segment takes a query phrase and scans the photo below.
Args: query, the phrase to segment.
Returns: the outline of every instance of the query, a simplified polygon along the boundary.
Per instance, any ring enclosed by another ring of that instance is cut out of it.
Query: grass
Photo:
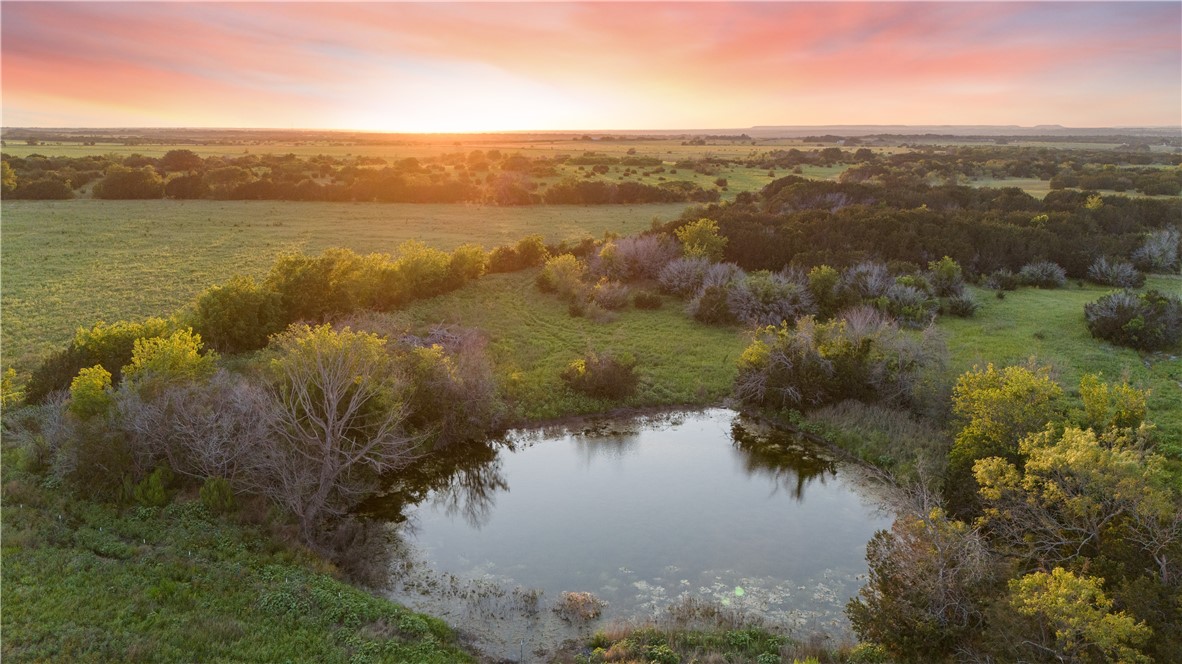
[[[1019,364],[1031,358],[1041,364],[1049,364],[1068,395],[1077,400],[1079,380],[1084,373],[1102,372],[1109,382],[1127,376],[1133,385],[1151,391],[1148,403],[1150,420],[1157,425],[1161,445],[1175,456],[1182,455],[1182,364],[1177,353],[1144,354],[1091,338],[1082,315],[1084,305],[1111,291],[1108,287],[1070,283],[1067,288],[1051,290],[1025,288],[1006,293],[1003,300],[996,299],[995,292],[969,287],[981,306],[973,318],[963,319],[947,316],[939,318],[938,327],[947,333],[951,360],[950,369],[958,375],[974,366]],[[1169,293],[1182,293],[1182,275],[1149,277],[1146,287]]]
[[[3,242],[0,248],[5,366],[30,367],[37,359],[71,338],[76,328],[100,320],[137,319],[171,313],[206,288],[235,274],[264,276],[278,253],[295,249],[314,252],[337,245],[363,252],[392,252],[402,241],[414,239],[447,250],[469,241],[491,248],[537,232],[550,241],[603,235],[607,230],[624,236],[648,229],[654,216],[666,221],[680,215],[684,204],[617,206],[540,206],[516,208],[446,205],[185,201],[113,201],[77,200],[63,202],[7,201],[3,203]]]
[[[597,323],[568,315],[567,305],[556,297],[538,292],[533,286],[534,270],[504,275],[489,275],[454,293],[416,303],[393,316],[399,321],[416,326],[444,323],[477,328],[487,334],[500,385],[515,408],[514,417],[523,420],[538,420],[605,411],[618,406],[639,407],[716,403],[728,394],[737,372],[737,359],[748,340],[737,328],[705,326],[684,314],[680,300],[666,297],[662,309],[646,311],[630,309],[618,313],[614,322]],[[610,402],[581,395],[568,389],[558,376],[564,368],[588,350],[632,355],[636,359],[640,382],[636,395],[622,402]]]
[[[333,578],[324,562],[284,547],[251,528],[213,517],[198,502],[180,501],[163,508],[119,508],[76,499],[61,487],[45,488],[43,478],[21,472],[17,451],[5,450],[3,462],[3,658],[5,662],[63,661],[78,662],[406,661],[447,663],[471,660],[456,644],[453,634],[440,620],[417,614]]]

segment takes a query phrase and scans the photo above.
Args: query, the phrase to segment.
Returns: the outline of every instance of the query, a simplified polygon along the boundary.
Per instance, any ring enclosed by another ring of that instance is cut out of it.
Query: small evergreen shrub
[[[987,277],[984,284],[986,288],[999,291],[1013,291],[1020,285],[1020,281],[1017,275],[1007,269],[1003,268],[996,271]]]
[[[1049,261],[1037,261],[1025,265],[1021,270],[1018,276],[1020,284],[1047,289],[1061,288],[1066,282],[1066,271],[1056,263]]]
[[[1100,284],[1124,288],[1139,288],[1145,284],[1145,276],[1130,263],[1117,260],[1110,261],[1104,257],[1099,257],[1090,267],[1088,271],[1088,278],[1092,281]]]
[[[640,379],[635,371],[636,362],[633,358],[625,356],[617,357],[611,354],[589,352],[585,356],[570,363],[560,376],[573,390],[593,397],[608,399],[622,399],[633,395]]]
[[[630,292],[627,286],[619,282],[601,278],[597,284],[591,289],[591,300],[605,309],[612,310],[619,310],[628,306]]]
[[[213,513],[222,514],[233,511],[236,506],[236,500],[229,482],[223,478],[209,478],[200,489],[199,496],[203,505]]]
[[[969,293],[965,292],[958,295],[951,296],[948,301],[948,310],[950,314],[958,317],[965,318],[972,317],[980,306],[977,302]]]
[[[1161,350],[1177,346],[1182,339],[1182,299],[1151,290],[1140,295],[1128,290],[1108,294],[1095,302],[1084,305],[1084,310],[1087,326],[1093,337],[1104,339],[1112,343],[1141,350]]]

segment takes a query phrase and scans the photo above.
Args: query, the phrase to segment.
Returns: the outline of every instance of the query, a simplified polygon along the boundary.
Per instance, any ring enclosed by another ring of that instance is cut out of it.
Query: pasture
[[[1004,299],[996,299],[994,291],[968,287],[981,305],[974,317],[965,319],[945,316],[938,320],[937,327],[946,333],[951,357],[950,371],[957,376],[975,366],[1020,364],[1032,359],[1039,364],[1052,366],[1055,377],[1068,395],[1078,400],[1080,378],[1084,373],[1101,372],[1109,382],[1126,376],[1135,387],[1152,390],[1148,403],[1150,420],[1156,424],[1163,445],[1174,455],[1182,455],[1182,363],[1176,353],[1141,354],[1131,349],[1118,347],[1091,337],[1085,324],[1083,306],[1112,291],[1110,287],[1069,283],[1067,288],[1048,290],[1024,288],[1006,293]],[[1149,276],[1146,286],[1167,293],[1182,293],[1182,276]]]
[[[626,236],[649,228],[654,218],[665,222],[678,216],[686,205],[484,207],[463,205],[322,203],[262,201],[117,201],[77,200],[60,202],[12,201],[3,202],[3,242],[0,246],[0,279],[2,283],[4,365],[29,368],[38,358],[67,341],[77,327],[100,320],[139,319],[173,312],[201,291],[238,273],[263,277],[279,252],[298,251],[314,253],[336,245],[364,253],[393,251],[404,241],[417,240],[446,251],[465,243],[481,244],[486,248],[512,243],[527,235],[540,234],[549,242],[615,233]]]

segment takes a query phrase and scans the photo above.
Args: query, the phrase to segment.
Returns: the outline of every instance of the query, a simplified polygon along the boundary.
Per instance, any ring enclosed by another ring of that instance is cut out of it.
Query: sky
[[[5,2],[0,3],[0,86],[4,127],[259,127],[424,132],[742,128],[763,125],[898,124],[1064,125],[1073,127],[1178,126],[1182,123],[1182,2],[990,3],[933,2],[707,3],[393,3]]]

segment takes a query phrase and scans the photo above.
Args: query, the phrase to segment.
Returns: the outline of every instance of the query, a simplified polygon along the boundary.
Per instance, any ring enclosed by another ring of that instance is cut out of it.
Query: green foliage
[[[1115,344],[1141,350],[1163,350],[1175,347],[1182,343],[1182,298],[1151,289],[1138,295],[1129,290],[1112,293],[1084,306],[1084,310],[1087,326],[1093,337],[1104,339]]]
[[[602,277],[590,290],[590,299],[597,304],[605,309],[613,311],[626,308],[629,301],[629,290],[627,286],[619,282],[609,280]]]
[[[948,497],[956,510],[972,510],[976,503],[976,487],[972,475],[973,464],[979,459],[996,456],[1012,461],[1019,459],[1019,442],[1029,434],[1041,430],[1050,422],[1058,422],[1064,417],[1063,391],[1051,377],[1048,367],[1008,366],[1000,371],[990,364],[984,369],[977,367],[959,377],[953,393],[953,411],[961,427],[955,437],[949,459]]]
[[[846,606],[854,630],[861,639],[878,644],[897,661],[908,662],[942,661],[973,637],[983,621],[983,611],[997,572],[979,533],[962,522],[950,518],[938,507],[925,514],[904,514],[897,518],[890,531],[879,531],[867,546],[867,557],[870,569],[868,582]]]
[[[1032,618],[1043,627],[1038,633],[1044,642],[1036,644],[1062,661],[1087,662],[1120,662],[1129,664],[1152,661],[1136,648],[1145,643],[1151,635],[1151,629],[1122,611],[1112,612],[1113,602],[1102,590],[1102,579],[1088,576],[1078,576],[1057,566],[1049,573],[1037,572],[1009,581],[1011,606],[1021,615]]]
[[[702,218],[678,228],[675,232],[677,239],[682,243],[684,256],[689,257],[703,257],[713,261],[721,260],[729,239],[720,234],[718,223],[712,219]]]
[[[159,199],[163,197],[164,191],[163,178],[150,166],[135,168],[113,165],[107,171],[103,180],[94,187],[93,193],[96,198],[109,199]]]
[[[198,297],[194,305],[191,320],[193,328],[212,348],[224,353],[237,353],[259,349],[265,346],[270,335],[282,331],[286,324],[283,315],[281,296],[258,285],[252,278],[239,276],[220,286],[213,286]]]
[[[130,496],[137,504],[147,507],[162,507],[168,504],[171,498],[168,486],[173,480],[173,474],[167,466],[160,466],[140,482],[131,487]]]
[[[931,283],[936,295],[940,297],[949,297],[957,295],[962,290],[964,281],[962,268],[957,262],[948,256],[944,256],[941,260],[929,262],[928,269],[931,276]]]
[[[214,514],[224,514],[233,511],[238,505],[232,488],[227,480],[223,478],[209,478],[203,484],[199,492],[199,497],[202,504]]]
[[[1104,431],[1110,428],[1135,428],[1143,422],[1146,416],[1149,391],[1139,390],[1129,385],[1127,381],[1116,384],[1103,383],[1101,373],[1083,375],[1080,382],[1080,393],[1084,411],[1083,425],[1098,431]]]
[[[79,417],[85,419],[107,415],[113,404],[111,373],[99,365],[81,370],[71,383],[69,391],[70,395],[69,411]]]
[[[581,358],[572,361],[562,373],[561,378],[574,390],[596,398],[617,400],[627,398],[635,392],[639,379],[635,371],[636,360],[629,356],[616,357],[610,354],[589,352]]]
[[[841,276],[839,271],[827,265],[822,265],[811,268],[808,274],[808,288],[818,308],[818,314],[821,320],[835,316],[841,305],[838,290],[838,286]]]
[[[582,280],[586,268],[582,261],[570,254],[561,254],[547,260],[544,266],[537,276],[535,281],[537,288],[543,292],[552,292],[564,299],[573,299],[579,295],[583,287]]]
[[[917,387],[923,372],[943,358],[940,343],[933,339],[913,339],[871,311],[859,310],[850,314],[851,318],[818,323],[811,317],[800,318],[793,327],[787,324],[763,329],[739,359],[739,375],[735,385],[735,396],[751,405],[780,409],[809,410],[848,399],[906,407],[917,406]]]
[[[11,408],[20,405],[25,399],[25,392],[24,385],[20,383],[16,370],[12,367],[7,367],[0,376],[0,412],[6,411]]]
[[[977,300],[970,294],[966,292],[951,296],[948,301],[948,310],[951,315],[963,318],[970,318],[975,314],[979,307]]]
[[[170,336],[135,339],[131,362],[122,368],[125,381],[139,385],[206,379],[213,375],[216,368],[217,354],[212,351],[202,354],[203,343],[200,335],[193,332],[191,328],[174,331]]]
[[[331,567],[305,550],[289,548],[257,528],[213,517],[200,503],[176,501],[161,508],[124,508],[83,501],[65,491],[42,488],[42,478],[22,474],[8,449],[2,463],[4,478],[3,564],[4,610],[4,660],[93,662],[149,660],[156,662],[231,661],[284,662],[311,661],[341,664],[358,661],[394,661],[444,664],[471,661],[442,621],[413,613],[383,598],[333,578]],[[285,613],[269,610],[280,598],[307,610]]]
[[[15,190],[18,184],[18,180],[15,172],[6,160],[0,163],[0,189],[4,194],[8,194]]]

